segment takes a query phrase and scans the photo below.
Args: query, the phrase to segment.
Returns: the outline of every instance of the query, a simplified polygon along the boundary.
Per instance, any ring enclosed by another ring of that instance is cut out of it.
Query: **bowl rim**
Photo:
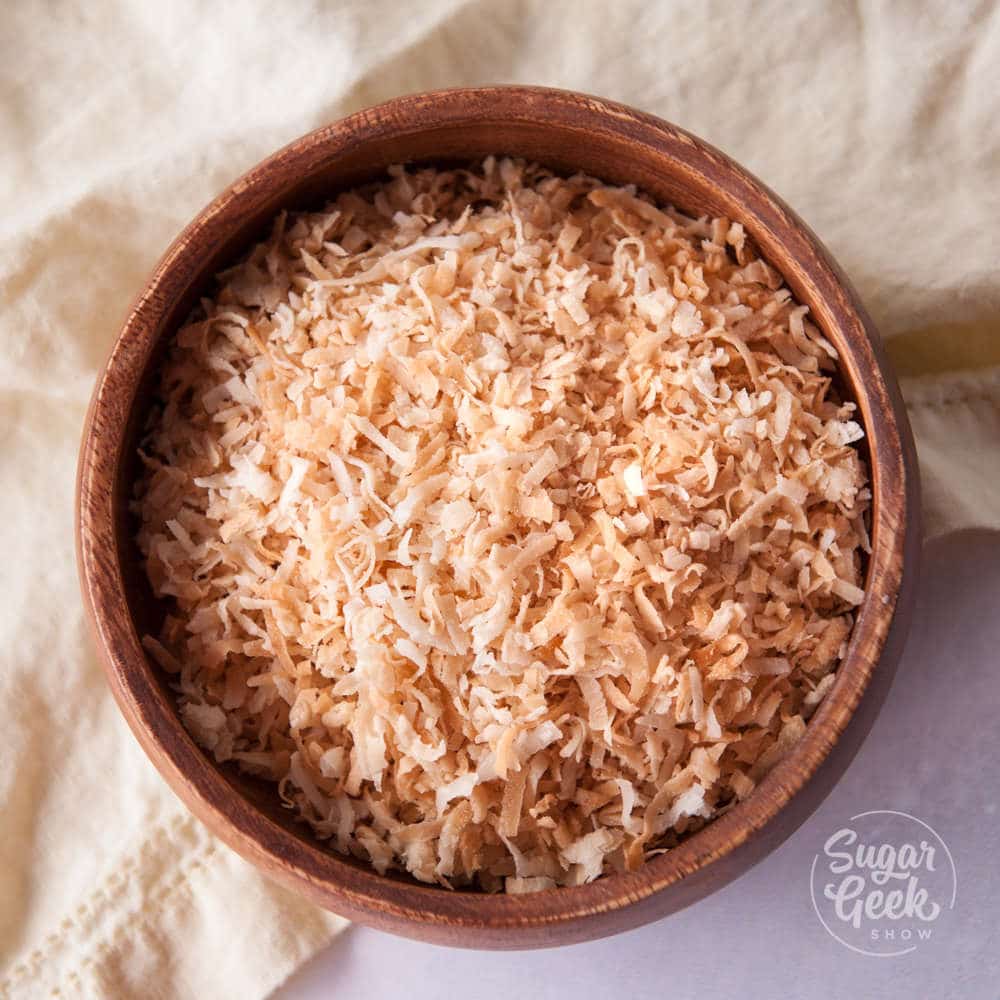
[[[814,234],[777,196],[740,166],[703,141],[668,122],[617,103],[570,91],[517,86],[448,89],[404,96],[361,111],[298,138],[244,174],[202,210],[171,244],[130,308],[97,381],[84,426],[77,477],[76,534],[78,569],[88,618],[113,695],[140,743],[175,792],[227,844],[267,873],[330,909],[401,932],[452,941],[454,931],[508,931],[560,927],[638,904],[711,865],[761,831],[812,778],[850,721],[883,653],[893,620],[911,601],[919,528],[919,496],[912,440],[903,404],[872,324],[852,288]],[[428,109],[437,124],[523,121],[614,133],[650,148],[678,169],[711,173],[733,198],[752,204],[757,242],[764,232],[801,264],[812,300],[830,310],[819,325],[837,324],[864,379],[852,382],[869,443],[873,499],[872,538],[866,593],[834,685],[809,722],[804,736],[748,797],[667,852],[648,861],[635,872],[607,875],[590,884],[522,896],[448,890],[377,874],[287,830],[251,805],[193,742],[162,693],[132,622],[116,531],[115,483],[134,398],[170,305],[168,286],[200,269],[191,247],[225,232],[280,169],[311,169],[374,135],[402,137],[425,128]]]

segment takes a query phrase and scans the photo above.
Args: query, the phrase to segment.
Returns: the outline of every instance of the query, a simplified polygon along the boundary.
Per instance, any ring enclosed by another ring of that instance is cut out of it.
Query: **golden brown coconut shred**
[[[392,170],[387,182],[342,195],[324,211],[280,217],[270,238],[219,280],[218,292],[180,333],[162,375],[161,402],[144,445],[145,475],[138,491],[139,540],[154,589],[175,607],[149,650],[175,678],[185,724],[213,756],[277,781],[284,800],[338,849],[429,882],[520,892],[580,883],[642,862],[745,796],[801,735],[843,656],[860,590],[868,494],[852,407],[831,392],[835,353],[736,224],[660,209],[638,192],[492,157],[470,171]]]

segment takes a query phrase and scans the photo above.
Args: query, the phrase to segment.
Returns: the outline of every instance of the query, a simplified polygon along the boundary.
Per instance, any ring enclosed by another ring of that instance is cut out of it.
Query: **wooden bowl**
[[[911,608],[919,540],[917,467],[905,411],[875,331],[846,280],[812,232],[766,187],[714,148],[664,121],[611,102],[564,91],[516,87],[452,90],[400,98],[315,131],[281,150],[242,177],[198,215],[170,247],[128,313],[96,388],[85,426],[78,474],[77,545],[82,587],[97,643],[115,697],[143,748],[178,795],[222,839],[266,874],[332,910],[378,928],[442,944],[495,948],[526,948],[574,942],[625,930],[685,907],[732,880],[777,846],[814,810],[850,762],[888,689]],[[153,374],[167,342],[216,273],[262,236],[279,209],[318,206],[339,190],[374,178],[393,162],[462,162],[492,153],[516,154],[565,172],[581,170],[612,182],[630,182],[689,213],[721,215],[740,221],[841,355],[842,390],[858,402],[872,478],[871,553],[867,568],[866,597],[835,682],[791,754],[741,804],[636,872],[607,876],[591,884],[522,896],[504,896],[426,886],[402,875],[384,875],[326,849],[279,804],[275,789],[215,763],[194,743],[181,724],[165,678],[140,647],[139,635],[157,631],[164,610],[154,600],[141,567],[127,504],[138,472],[137,443],[152,394]]]

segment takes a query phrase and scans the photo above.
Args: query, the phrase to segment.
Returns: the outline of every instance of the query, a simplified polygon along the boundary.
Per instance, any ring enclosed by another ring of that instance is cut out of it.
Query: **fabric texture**
[[[78,438],[91,386],[130,300],[174,234],[217,192],[265,155],[313,127],[399,93],[444,86],[512,82],[556,85],[621,100],[675,121],[732,154],[801,212],[852,277],[902,370],[922,465],[928,532],[1000,525],[1000,368],[973,370],[1000,359],[998,244],[1000,137],[995,68],[1000,60],[1000,6],[994,3],[785,4],[780,2],[675,4],[633,0],[468,0],[317,2],[126,3],[24,0],[0,11],[0,514],[0,640],[5,656],[0,691],[0,997],[263,997],[344,925],[263,879],[191,819],[144,757],[112,703],[85,630],[74,565],[71,509]]]
[[[979,527],[1000,528],[1000,368],[989,368],[978,371],[965,371],[901,379],[911,424],[917,443],[921,471],[925,538],[935,537],[958,529]]]

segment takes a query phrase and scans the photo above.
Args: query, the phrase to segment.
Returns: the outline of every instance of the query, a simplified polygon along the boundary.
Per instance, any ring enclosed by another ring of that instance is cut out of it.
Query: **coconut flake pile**
[[[173,604],[161,635],[143,641],[176,682],[184,723],[210,753],[278,783],[282,799],[338,850],[443,885],[520,892],[584,883],[612,870],[633,869],[747,795],[802,734],[845,651],[861,589],[869,494],[853,404],[838,401],[831,387],[835,353],[737,224],[663,210],[634,190],[493,157],[471,170],[392,170],[386,182],[344,194],[319,213],[283,216],[176,337],[143,451],[146,472],[137,489],[138,539],[155,593]]]

